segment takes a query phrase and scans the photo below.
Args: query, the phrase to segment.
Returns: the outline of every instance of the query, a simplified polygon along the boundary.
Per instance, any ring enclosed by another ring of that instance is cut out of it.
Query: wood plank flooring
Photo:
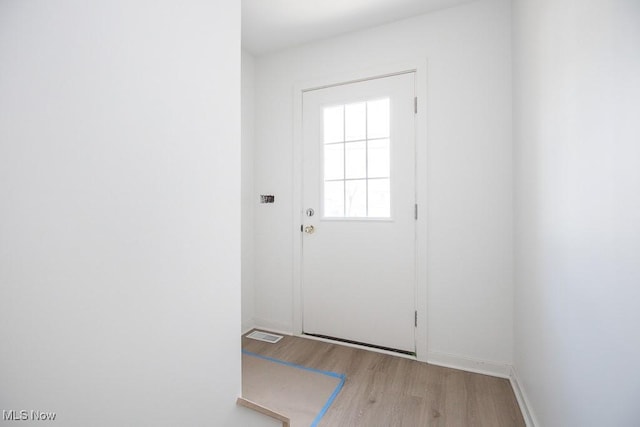
[[[320,426],[413,427],[519,427],[525,425],[515,397],[508,380],[454,369],[440,367],[384,354],[297,337],[286,336],[276,344],[266,343],[242,337],[243,349],[260,354],[314,368],[346,374],[346,382],[342,390],[321,421]]]

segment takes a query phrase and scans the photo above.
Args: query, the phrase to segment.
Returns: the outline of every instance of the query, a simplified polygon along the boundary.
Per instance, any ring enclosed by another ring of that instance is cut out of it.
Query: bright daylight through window
[[[323,111],[324,185],[324,218],[389,218],[391,209],[390,196],[390,105],[389,98],[327,107]]]

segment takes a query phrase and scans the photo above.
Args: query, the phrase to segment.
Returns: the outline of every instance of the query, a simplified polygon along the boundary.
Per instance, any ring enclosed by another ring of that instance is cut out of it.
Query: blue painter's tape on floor
[[[325,371],[304,366],[281,360],[251,352],[242,349],[242,353],[249,356],[255,357],[277,363],[287,366],[312,372],[317,373],[339,379],[340,381],[327,401],[315,418],[310,427],[316,427],[331,405],[344,385],[346,378],[345,374],[341,374],[329,371]]]

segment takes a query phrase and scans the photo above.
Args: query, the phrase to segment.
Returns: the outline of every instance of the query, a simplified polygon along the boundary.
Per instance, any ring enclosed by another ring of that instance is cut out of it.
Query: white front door
[[[414,115],[415,73],[401,74],[303,92],[303,187],[302,291],[303,333],[336,338],[415,354],[415,327],[414,323],[416,282],[415,229],[415,142]]]

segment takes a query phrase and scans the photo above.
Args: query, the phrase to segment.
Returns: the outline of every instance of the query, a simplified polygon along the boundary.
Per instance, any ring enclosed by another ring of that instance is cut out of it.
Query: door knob
[[[304,227],[304,232],[308,234],[313,234],[315,230],[314,226],[313,225],[309,225]]]

